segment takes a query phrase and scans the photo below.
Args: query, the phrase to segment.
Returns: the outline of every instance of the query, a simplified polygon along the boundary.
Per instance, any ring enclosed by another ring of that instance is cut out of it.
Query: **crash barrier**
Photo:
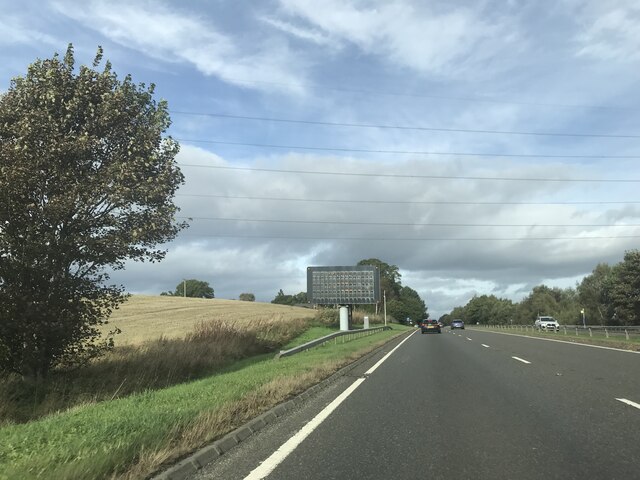
[[[514,325],[507,324],[503,325],[472,325],[475,327],[527,332],[545,331],[562,335],[587,336],[591,337],[596,336],[603,336],[607,338],[616,337],[624,337],[627,341],[633,338],[640,339],[640,326],[603,326],[589,325],[585,326],[581,325],[560,325],[559,331],[550,330],[546,330],[538,328],[533,325]]]
[[[288,350],[282,350],[277,354],[275,358],[290,356],[303,351],[323,344],[335,339],[336,343],[339,336],[340,337],[346,337],[342,341],[349,341],[357,338],[374,334],[383,331],[392,329],[388,326],[381,327],[377,327],[366,329],[359,329],[342,331],[336,332],[314,340]]]

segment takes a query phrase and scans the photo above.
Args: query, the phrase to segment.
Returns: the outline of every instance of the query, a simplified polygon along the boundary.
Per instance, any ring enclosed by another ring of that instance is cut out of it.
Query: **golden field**
[[[251,323],[277,320],[284,321],[305,318],[311,319],[316,315],[316,310],[268,303],[220,299],[208,299],[160,296],[132,295],[119,309],[113,312],[108,324],[101,329],[106,332],[116,326],[123,332],[115,337],[116,345],[135,345],[162,337],[170,339],[183,337],[193,331],[198,324],[212,320],[227,323],[234,322]]]

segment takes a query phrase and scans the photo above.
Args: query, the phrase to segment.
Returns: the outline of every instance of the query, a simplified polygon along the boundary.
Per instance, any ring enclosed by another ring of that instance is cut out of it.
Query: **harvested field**
[[[123,332],[115,337],[116,345],[136,345],[162,337],[167,338],[181,338],[195,329],[198,324],[211,320],[236,321],[249,324],[254,321],[277,320],[285,321],[303,318],[314,318],[316,310],[268,303],[218,299],[207,299],[161,296],[132,295],[127,302],[114,312],[108,324],[102,328],[105,332],[117,326]]]

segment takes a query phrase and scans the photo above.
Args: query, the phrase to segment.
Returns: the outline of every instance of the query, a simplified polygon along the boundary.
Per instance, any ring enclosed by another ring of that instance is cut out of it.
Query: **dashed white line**
[[[472,341],[472,339],[468,337],[466,337],[467,340]]]
[[[485,344],[480,344],[483,346],[481,347],[490,348],[490,346]]]
[[[512,356],[512,358],[523,363],[527,364],[531,364],[532,363],[524,359],[514,356]]]
[[[640,409],[640,404],[637,403],[623,398],[616,398],[616,400],[636,408],[639,409]]]

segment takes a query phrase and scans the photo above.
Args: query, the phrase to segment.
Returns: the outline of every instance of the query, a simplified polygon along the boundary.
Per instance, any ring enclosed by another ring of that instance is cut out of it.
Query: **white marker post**
[[[340,328],[341,331],[345,331],[349,330],[349,314],[348,310],[349,310],[348,306],[341,305],[339,308]]]

